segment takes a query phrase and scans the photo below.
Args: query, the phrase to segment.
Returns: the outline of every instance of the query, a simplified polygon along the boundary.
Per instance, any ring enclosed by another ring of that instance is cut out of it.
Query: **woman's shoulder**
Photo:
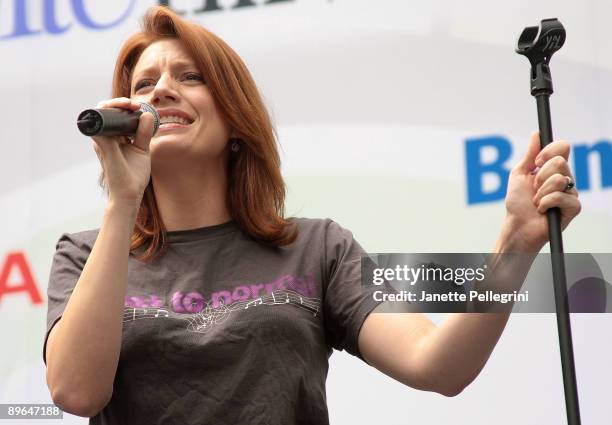
[[[322,231],[323,232],[328,230],[330,226],[339,226],[333,219],[329,218],[319,218],[297,217],[290,217],[286,219],[288,220],[296,225],[299,231],[312,232]]]
[[[56,249],[59,249],[61,245],[70,245],[76,248],[87,251],[91,251],[99,233],[99,228],[91,229],[74,232],[66,232],[62,233],[58,240],[56,245]]]
[[[317,218],[295,217],[291,217],[287,219],[296,224],[299,233],[302,239],[306,239],[319,238],[328,240],[343,237],[352,236],[352,234],[349,230],[345,228],[332,218]]]
[[[317,218],[301,217],[293,216],[286,219],[296,224],[300,228],[308,229],[309,228],[313,228],[324,227],[334,220],[327,218]]]

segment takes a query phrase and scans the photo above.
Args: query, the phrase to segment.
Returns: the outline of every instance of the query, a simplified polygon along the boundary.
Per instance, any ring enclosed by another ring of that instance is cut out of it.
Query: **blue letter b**
[[[508,160],[511,155],[512,149],[511,144],[506,138],[499,136],[489,136],[479,138],[467,139],[465,143],[467,188],[468,204],[474,204],[494,201],[504,199],[506,191],[509,175],[509,171],[503,165]],[[499,176],[499,185],[493,190],[485,191],[483,178],[485,174],[493,174]],[[495,159],[492,162],[484,163],[481,154],[483,149],[488,147],[494,149],[497,154]]]

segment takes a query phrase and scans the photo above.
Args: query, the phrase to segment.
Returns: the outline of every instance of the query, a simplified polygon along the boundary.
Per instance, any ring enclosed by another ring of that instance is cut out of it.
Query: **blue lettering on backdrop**
[[[55,0],[45,0],[44,7],[44,27],[48,33],[53,34],[60,34],[68,30],[71,26],[71,24],[61,27],[56,21],[56,15]]]
[[[589,154],[595,153],[599,154],[599,159],[601,178],[601,188],[612,187],[612,143],[608,141],[600,141],[590,147],[588,146],[575,146],[573,150],[574,158],[574,166],[576,181],[576,187],[578,190],[583,189],[591,189],[588,161]]]
[[[227,10],[240,9],[246,7],[251,7],[262,5],[261,2],[259,5],[253,0],[237,0],[231,7],[226,0],[224,7],[219,4],[219,0],[202,0],[202,7],[195,9],[191,12],[198,14],[201,13],[217,11],[225,9]],[[179,14],[183,14],[186,12],[175,8],[174,8],[171,0],[159,0],[159,5],[169,7]],[[284,2],[292,2],[296,0],[268,0],[263,3],[263,5],[267,5]]]
[[[0,39],[20,37],[38,34],[42,31],[38,30],[32,30],[28,28],[27,21],[27,9],[26,0],[14,0],[14,8],[13,23],[14,21],[13,33],[6,36],[0,36]]]
[[[96,30],[100,30],[109,28],[117,25],[127,18],[131,13],[135,4],[135,0],[130,0],[128,7],[125,11],[120,17],[113,21],[109,23],[104,24],[98,23],[91,19],[89,15],[86,11],[82,0],[72,0],[73,9],[78,20],[86,27]]]
[[[504,199],[509,175],[508,169],[504,167],[504,163],[510,158],[512,151],[511,143],[506,138],[499,136],[489,136],[477,138],[468,139],[465,144],[468,204],[473,204],[487,202]],[[499,185],[493,190],[485,191],[484,184],[484,175],[491,174],[499,177]],[[496,152],[497,156],[492,162],[484,163],[481,155],[482,151],[487,148],[491,148]]]
[[[12,32],[4,35],[0,35],[0,40],[12,39],[15,38],[42,34],[44,32],[55,35],[64,33],[72,27],[70,23],[62,25],[57,22],[56,0],[44,0],[42,14],[43,18],[42,29],[33,29],[28,26],[28,13],[26,0],[13,0],[13,25]],[[128,17],[132,12],[134,8],[136,0],[129,0],[127,7],[119,17],[110,22],[102,23],[95,20],[87,10],[83,0],[71,0],[71,6],[77,21],[85,27],[94,30],[104,30],[118,25]]]
[[[487,137],[470,138],[465,141],[467,197],[467,204],[477,204],[503,200],[505,197],[511,165],[508,161],[512,153],[512,145],[507,138],[500,136],[485,136]],[[601,188],[607,188],[612,187],[612,141],[602,140],[591,146],[580,144],[572,145],[574,172],[577,190],[591,190],[591,183],[589,163],[589,156],[598,155],[601,177]],[[483,177],[487,174],[492,174],[498,177],[500,182],[494,190],[485,191]],[[496,157],[492,162],[483,163],[482,151],[487,148],[495,151]]]

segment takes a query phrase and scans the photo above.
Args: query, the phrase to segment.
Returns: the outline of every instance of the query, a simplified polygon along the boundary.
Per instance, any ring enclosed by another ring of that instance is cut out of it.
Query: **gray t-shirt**
[[[378,304],[361,284],[361,259],[365,252],[349,231],[329,219],[294,218],[300,235],[292,244],[277,248],[264,246],[243,233],[234,222],[190,230],[168,232],[169,250],[152,264],[141,263],[131,252],[128,264],[128,286],[125,301],[121,352],[111,401],[99,414],[90,419],[90,424],[172,424],[329,424],[325,384],[332,347],[360,357],[358,335],[365,318]],[[97,237],[98,229],[60,236],[53,259],[48,288],[47,336],[62,314]]]

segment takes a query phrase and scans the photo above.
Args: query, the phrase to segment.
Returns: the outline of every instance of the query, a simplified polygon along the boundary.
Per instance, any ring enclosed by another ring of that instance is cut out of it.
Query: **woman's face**
[[[159,111],[161,124],[155,136],[151,139],[150,148],[153,159],[159,153],[163,153],[163,157],[181,152],[197,158],[218,157],[224,152],[231,131],[222,118],[200,72],[191,58],[179,41],[172,39],[156,41],[145,49],[141,55],[132,72],[131,91],[131,98],[148,102]]]

